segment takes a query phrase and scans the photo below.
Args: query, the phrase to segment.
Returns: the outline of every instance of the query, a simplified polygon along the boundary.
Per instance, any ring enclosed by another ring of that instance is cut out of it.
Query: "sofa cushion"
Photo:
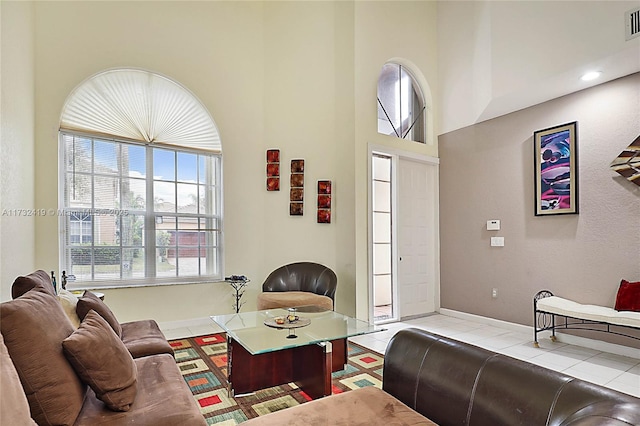
[[[105,403],[110,409],[117,411],[128,411],[136,396],[136,389],[137,373],[133,358],[120,339],[105,320],[92,309],[85,317],[77,330],[62,342],[64,353],[82,380],[89,385],[99,399]]]
[[[44,270],[38,270],[28,275],[16,277],[11,289],[13,299],[18,298],[32,289],[37,287],[41,290],[43,290],[50,294],[55,296],[55,291],[51,282],[50,276]]]
[[[262,310],[278,308],[298,307],[305,306],[317,306],[327,310],[333,310],[333,301],[330,297],[309,292],[303,291],[279,291],[275,292],[263,292],[258,295],[257,306],[257,310]]]
[[[265,426],[278,426],[282,425],[295,426],[320,425],[391,425],[437,425],[430,420],[413,410],[391,395],[372,385],[347,392],[322,398],[252,419],[241,424],[248,426],[260,425]]]
[[[150,319],[148,320],[142,320],[131,322],[121,324],[122,332],[121,338],[124,344],[134,358],[164,353],[174,356],[174,352],[155,320]]]
[[[94,392],[90,389],[75,426],[147,425],[160,426],[206,426],[207,424],[173,357],[167,354],[163,354],[134,359],[138,373],[137,392],[136,399],[128,412],[119,412],[106,409],[103,403],[95,397]]]
[[[90,310],[94,310],[105,319],[120,338],[122,337],[122,329],[118,321],[113,313],[110,309],[100,298],[90,291],[85,291],[82,297],[79,298],[76,309],[79,319],[80,317],[81,322]]]
[[[81,409],[87,387],[81,381],[63,354],[62,343],[74,330],[56,298],[45,291],[35,289],[26,293],[14,300],[0,304],[0,329],[9,353],[18,373],[30,406],[32,418],[40,425],[72,425]]]
[[[2,334],[0,334],[0,383],[2,386],[0,388],[0,424],[5,425],[13,425],[17,426],[36,425],[31,418],[29,406],[17,373],[3,340]]]
[[[77,314],[76,310],[78,301],[78,297],[72,293],[64,289],[59,289],[57,297],[65,313],[76,330],[78,328],[81,322]]]
[[[620,311],[631,311],[640,312],[640,282],[630,282],[622,279],[616,297],[615,310]]]

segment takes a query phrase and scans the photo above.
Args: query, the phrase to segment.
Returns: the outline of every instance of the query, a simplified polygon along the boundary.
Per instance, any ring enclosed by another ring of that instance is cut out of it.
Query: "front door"
[[[435,293],[438,269],[439,256],[437,252],[437,167],[431,164],[410,159],[399,158],[397,194],[398,200],[398,252],[397,256],[399,313],[400,319],[434,312],[436,308],[436,297]]]

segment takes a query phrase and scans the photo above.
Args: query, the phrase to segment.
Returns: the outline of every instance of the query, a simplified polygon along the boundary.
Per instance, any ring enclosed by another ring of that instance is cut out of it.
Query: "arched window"
[[[163,76],[142,70],[118,69],[97,74],[83,83],[70,94],[63,109],[60,128],[60,213],[62,270],[76,278],[76,285],[97,287],[104,286],[123,286],[208,281],[222,278],[222,226],[221,143],[214,121],[196,97],[182,86]]]
[[[384,134],[423,143],[426,141],[426,109],[425,100],[421,90],[414,77],[406,68],[399,64],[393,63],[387,63],[382,68],[378,82],[377,96],[378,106],[378,132]]]

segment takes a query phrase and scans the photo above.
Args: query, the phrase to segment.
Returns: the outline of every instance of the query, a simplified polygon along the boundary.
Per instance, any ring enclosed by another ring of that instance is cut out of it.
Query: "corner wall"
[[[0,301],[11,300],[10,289],[15,277],[31,272],[34,268],[35,237],[34,194],[34,69],[34,15],[32,3],[1,1],[0,6],[1,35],[0,80],[1,101],[0,110],[0,139],[1,143],[0,170]]]
[[[441,307],[526,325],[532,325],[532,297],[543,288],[579,302],[613,307],[620,279],[640,280],[640,188],[609,169],[610,162],[640,134],[640,74],[634,74],[605,84],[443,135],[439,136],[441,199]],[[533,131],[572,121],[578,121],[579,214],[534,217]],[[501,219],[501,231],[486,231],[486,221],[490,219]],[[505,236],[505,247],[489,247],[490,236]],[[491,288],[498,288],[498,298],[491,298]]]

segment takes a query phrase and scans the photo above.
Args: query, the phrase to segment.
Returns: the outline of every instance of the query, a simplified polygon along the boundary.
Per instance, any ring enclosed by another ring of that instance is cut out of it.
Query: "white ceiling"
[[[489,1],[440,2],[438,8],[440,97],[442,105],[439,133],[444,133],[512,112],[640,71],[640,37],[627,41],[625,37],[625,12],[640,6],[640,0],[630,1],[515,1],[511,2]],[[580,77],[590,69],[603,72],[599,79],[589,82],[582,81]]]

